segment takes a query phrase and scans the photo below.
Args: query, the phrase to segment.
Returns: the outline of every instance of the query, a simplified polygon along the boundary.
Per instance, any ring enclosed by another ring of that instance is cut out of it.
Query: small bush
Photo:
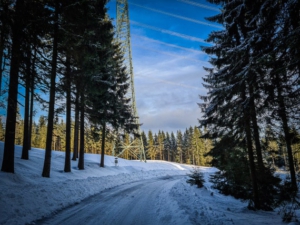
[[[200,170],[200,168],[196,167],[195,167],[190,174],[186,174],[191,178],[186,181],[186,182],[190,184],[191,185],[197,185],[198,189],[199,188],[203,187],[203,183],[205,182],[203,174]]]

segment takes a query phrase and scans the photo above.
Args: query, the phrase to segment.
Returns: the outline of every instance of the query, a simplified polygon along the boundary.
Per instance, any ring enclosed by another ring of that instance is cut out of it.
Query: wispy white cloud
[[[200,91],[204,90],[202,89],[201,88],[189,85],[187,85],[180,83],[169,81],[157,78],[150,76],[148,76],[140,74],[136,74],[136,76],[143,77],[150,79],[152,79],[160,82],[163,83],[169,84],[182,87],[190,89],[195,89]]]
[[[171,133],[173,131],[175,134],[177,130],[185,131],[184,130],[190,126],[197,126],[199,125],[198,120],[200,118],[201,114],[200,115],[200,110],[197,106],[191,107],[190,105],[182,106],[182,110],[174,110],[171,108],[166,109],[158,114],[153,114],[143,115],[141,112],[139,116],[143,117],[143,122],[142,120],[143,125],[141,127],[146,133],[150,130],[156,133],[160,130]]]
[[[202,68],[204,61],[200,64],[192,60],[183,60],[182,58],[172,57],[166,54],[162,54],[157,51],[155,55],[149,56],[149,53],[145,54],[142,50],[133,44],[134,59],[135,85],[136,97],[138,112],[142,125],[141,129],[145,131],[151,130],[154,132],[161,130],[170,132],[184,129],[190,126],[198,125],[198,120],[202,114],[197,104],[199,101],[199,94],[205,94],[206,90],[201,85],[202,80],[201,77],[206,73]],[[160,43],[152,42],[147,42],[147,47],[156,49],[164,46],[158,46]],[[187,56],[197,58],[197,54],[192,52],[188,52]],[[174,49],[169,53],[174,54],[178,54],[182,49]]]

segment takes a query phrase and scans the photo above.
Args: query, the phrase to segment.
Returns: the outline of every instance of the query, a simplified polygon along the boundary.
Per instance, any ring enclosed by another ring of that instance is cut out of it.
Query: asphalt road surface
[[[140,225],[177,224],[178,210],[178,205],[175,199],[170,196],[169,193],[174,184],[175,184],[181,180],[183,176],[168,176],[164,177],[130,183],[109,189],[102,192],[83,201],[78,204],[71,206],[56,213],[49,217],[35,222],[35,224],[41,224],[82,225],[93,225],[97,224],[102,225]]]

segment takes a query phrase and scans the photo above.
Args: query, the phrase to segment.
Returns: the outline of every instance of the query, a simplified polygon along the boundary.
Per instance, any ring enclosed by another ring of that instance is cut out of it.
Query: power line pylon
[[[137,111],[136,103],[135,98],[134,81],[134,77],[132,61],[131,47],[130,30],[128,2],[128,0],[116,0],[117,12],[117,22],[116,20],[117,26],[117,39],[121,45],[122,50],[124,57],[124,64],[126,67],[128,74],[130,74],[130,81],[131,99],[132,113],[134,117],[134,123],[138,125],[137,134],[138,132],[139,137],[135,137],[133,141],[130,145],[120,147],[124,150],[118,155],[121,155],[124,151],[129,150],[134,156],[138,155],[138,158],[142,161],[146,161],[145,153],[141,133],[139,119]],[[138,152],[135,151],[131,149],[138,149]]]

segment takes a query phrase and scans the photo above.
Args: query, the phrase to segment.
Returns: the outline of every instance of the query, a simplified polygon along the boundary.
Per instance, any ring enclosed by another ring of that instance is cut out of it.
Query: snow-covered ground
[[[77,162],[72,161],[72,172],[68,173],[63,173],[64,163],[64,152],[52,151],[51,178],[43,178],[41,175],[43,167],[44,150],[38,149],[34,149],[30,150],[30,160],[21,160],[21,147],[16,145],[15,156],[15,174],[0,172],[0,224],[14,225],[31,224],[36,220],[51,216],[56,212],[60,211],[68,206],[77,204],[89,197],[102,192],[135,182],[147,182],[155,178],[168,176],[183,175],[181,179],[164,188],[164,191],[160,195],[161,199],[165,199],[172,198],[178,204],[169,205],[167,210],[175,212],[180,211],[184,216],[176,216],[176,224],[199,224],[203,225],[228,224],[282,224],[280,215],[276,212],[252,211],[247,209],[247,203],[240,201],[229,196],[224,196],[218,193],[217,190],[211,189],[211,185],[208,180],[210,174],[215,172],[216,168],[200,167],[206,178],[205,188],[199,189],[186,183],[187,175],[193,167],[191,166],[161,161],[149,161],[146,163],[138,161],[131,161],[120,159],[117,167],[114,163],[114,157],[110,156],[105,156],[105,168],[99,167],[100,161],[100,155],[85,154],[85,170],[77,170]],[[0,163],[2,163],[3,151],[3,143],[0,141]],[[155,206],[152,211],[159,217],[163,217],[164,213],[155,209]]]

